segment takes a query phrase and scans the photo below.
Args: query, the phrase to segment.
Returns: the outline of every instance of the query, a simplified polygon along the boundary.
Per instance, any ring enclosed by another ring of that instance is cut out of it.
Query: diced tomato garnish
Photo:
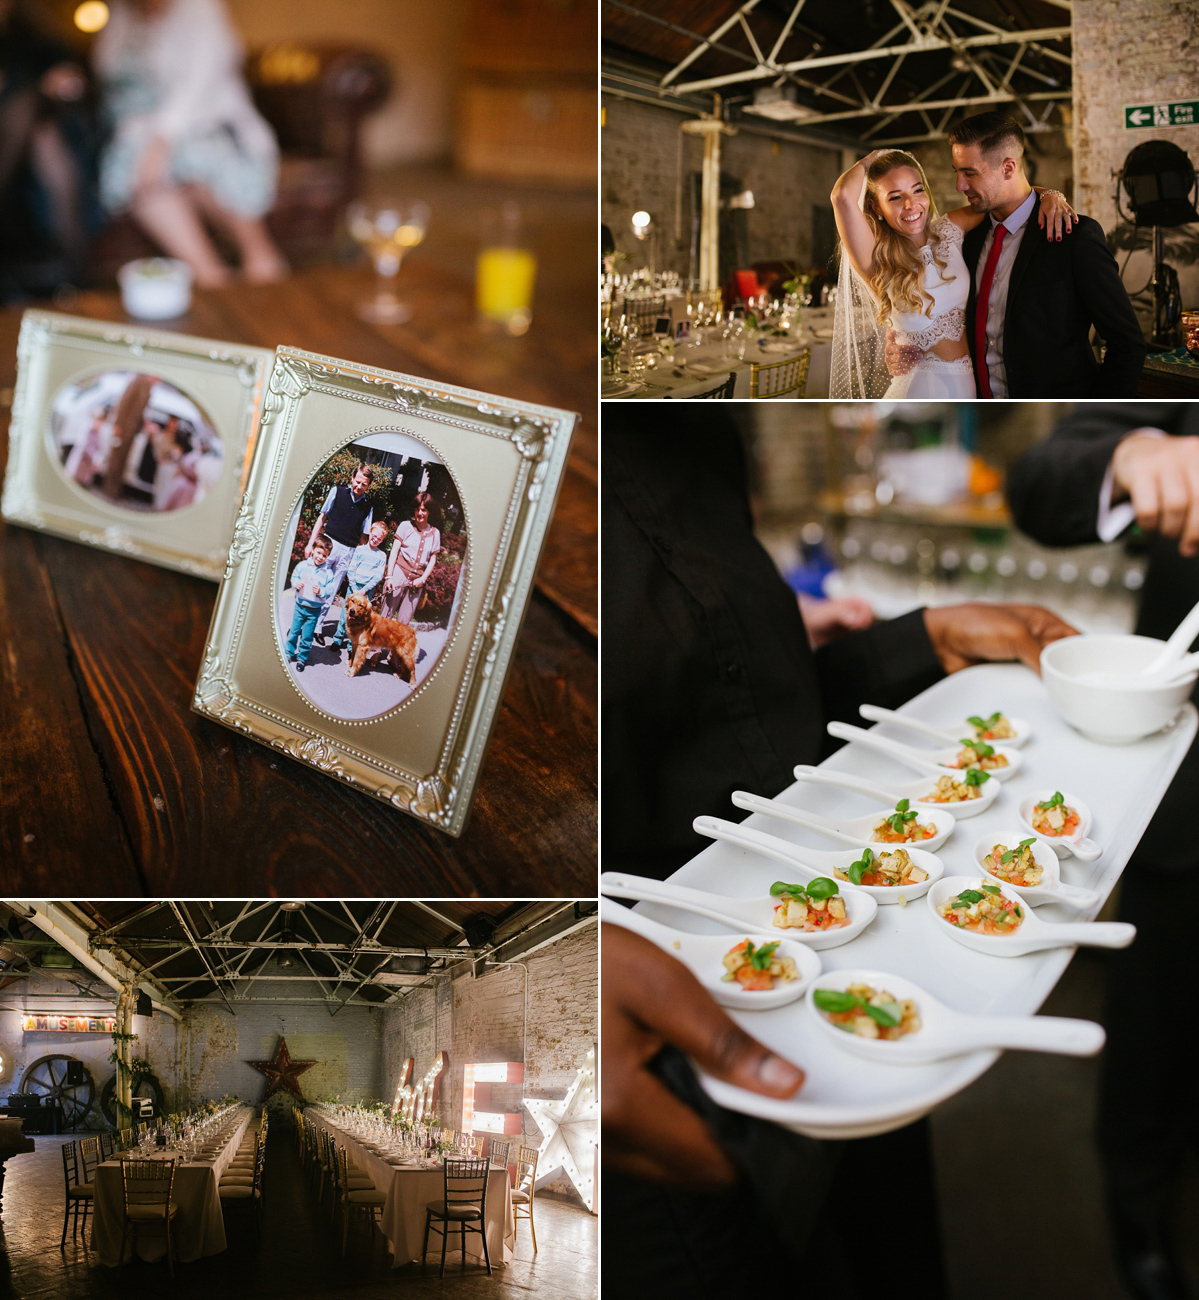
[[[769,970],[758,971],[753,968],[751,964],[746,963],[737,970],[734,977],[737,982],[748,991],[769,991],[772,987],[772,977]]]

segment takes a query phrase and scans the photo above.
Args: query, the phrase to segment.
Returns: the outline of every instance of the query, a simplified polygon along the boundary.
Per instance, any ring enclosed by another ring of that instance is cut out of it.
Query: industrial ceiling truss
[[[444,902],[434,906],[417,900],[294,902],[275,900],[215,901],[170,901],[155,904],[16,902],[2,904],[19,926],[34,927],[112,989],[134,984],[151,994],[155,1006],[177,1017],[183,1004],[212,1003],[234,1013],[239,1003],[275,1001],[324,1003],[333,1016],[346,1006],[383,1006],[440,977],[483,974],[493,964],[513,960],[596,920],[593,902]],[[26,937],[10,941],[13,958],[29,956],[39,943]]]
[[[747,0],[743,3],[685,3],[679,0],[604,0],[606,49],[631,51],[658,68],[669,59],[668,70],[645,78],[644,89],[654,88],[660,101],[717,95],[734,101],[743,113],[790,126],[819,129],[846,122],[858,140],[874,148],[941,138],[959,110],[984,111],[990,106],[1013,105],[1027,133],[1059,129],[1055,106],[1071,100],[1070,22],[1045,25],[1044,13],[1070,15],[1072,0],[931,0],[914,6],[902,0],[872,0],[830,8],[828,0]],[[604,86],[619,93],[629,67],[609,57]],[[696,26],[703,15],[713,24],[704,32],[681,21],[690,13]]]

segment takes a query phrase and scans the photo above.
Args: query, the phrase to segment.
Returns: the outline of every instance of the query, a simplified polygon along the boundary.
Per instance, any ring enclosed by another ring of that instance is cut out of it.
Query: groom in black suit
[[[1101,226],[1082,215],[1070,237],[1056,241],[1025,237],[1036,200],[1023,169],[1024,134],[1019,125],[1003,113],[991,112],[966,118],[949,132],[958,191],[965,195],[972,210],[989,217],[964,237],[963,255],[972,278],[965,322],[979,397],[1064,398],[1135,396],[1147,347]],[[1098,364],[1088,338],[1092,325],[1106,344],[1105,362]]]

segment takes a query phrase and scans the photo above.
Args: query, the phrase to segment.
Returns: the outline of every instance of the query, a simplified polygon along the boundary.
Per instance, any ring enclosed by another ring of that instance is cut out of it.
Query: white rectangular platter
[[[960,822],[939,852],[947,875],[979,875],[970,850],[984,835],[1019,829],[1016,809],[1020,799],[1040,789],[1067,789],[1089,805],[1094,819],[1090,834],[1104,849],[1098,860],[1087,864],[1069,855],[1061,860],[1062,882],[1093,889],[1106,901],[1195,735],[1199,714],[1189,702],[1171,729],[1131,745],[1109,746],[1082,737],[1057,716],[1038,677],[1020,665],[981,665],[947,677],[907,703],[900,712],[952,730],[973,714],[987,715],[996,710],[1030,723],[1034,733],[1021,752],[1025,762],[986,812]],[[721,1105],[821,1138],[853,1138],[888,1131],[915,1120],[980,1076],[999,1056],[990,1050],[926,1066],[880,1066],[832,1047],[802,1000],[764,1012],[729,1012],[746,1030],[806,1071],[806,1081],[794,1099],[783,1101],[766,1098],[701,1074],[704,1089]],[[859,967],[902,974],[956,1010],[982,1016],[1035,1014],[1065,969],[1075,949],[1061,948],[1009,959],[972,951],[953,940],[922,897],[905,906],[882,905],[867,930],[849,943],[820,952],[826,970]],[[788,871],[781,864],[723,842],[715,842],[670,877],[673,883],[737,897],[761,896]],[[778,797],[783,802],[829,816],[859,816],[882,805],[861,793],[799,781]],[[823,767],[893,784],[914,779],[916,774],[896,761],[851,742],[829,758]],[[797,844],[823,849],[839,847],[813,832],[755,813],[744,824]],[[637,907],[656,920],[693,933],[731,934],[727,927],[669,907],[643,903]],[[1054,905],[1037,907],[1045,922],[1093,919],[1103,904],[1081,914]],[[881,724],[878,733],[924,749],[933,745],[891,724]],[[703,811],[739,821],[733,805]]]

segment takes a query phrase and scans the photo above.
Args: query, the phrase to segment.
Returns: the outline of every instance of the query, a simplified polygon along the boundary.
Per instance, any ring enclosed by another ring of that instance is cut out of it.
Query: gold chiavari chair
[[[488,1274],[492,1273],[486,1233],[486,1200],[488,1180],[488,1160],[460,1159],[446,1159],[444,1166],[444,1192],[442,1200],[427,1205],[426,1226],[422,1256],[422,1267],[426,1261],[429,1231],[432,1227],[442,1235],[443,1241],[440,1276],[444,1276],[446,1252],[450,1230],[457,1226],[461,1237],[462,1263],[465,1268],[466,1231],[479,1232],[482,1238],[483,1250]]]
[[[533,1210],[537,1165],[539,1153],[536,1148],[522,1146],[518,1148],[517,1169],[517,1183],[512,1192],[513,1209],[515,1221],[515,1230],[519,1232],[519,1222],[523,1217],[529,1220],[535,1256],[537,1248]]]
[[[777,362],[769,363],[750,362],[750,398],[774,398],[793,393],[797,397],[804,397],[811,356],[810,349],[805,348],[798,356]]]
[[[124,1196],[124,1215],[120,1259],[124,1263],[126,1242],[131,1228],[133,1232],[133,1254],[135,1254],[138,1235],[143,1227],[162,1225],[166,1235],[166,1252],[170,1275],[173,1279],[173,1249],[170,1226],[179,1208],[172,1198],[175,1165],[173,1161],[151,1160],[144,1161],[126,1160],[121,1165]]]

